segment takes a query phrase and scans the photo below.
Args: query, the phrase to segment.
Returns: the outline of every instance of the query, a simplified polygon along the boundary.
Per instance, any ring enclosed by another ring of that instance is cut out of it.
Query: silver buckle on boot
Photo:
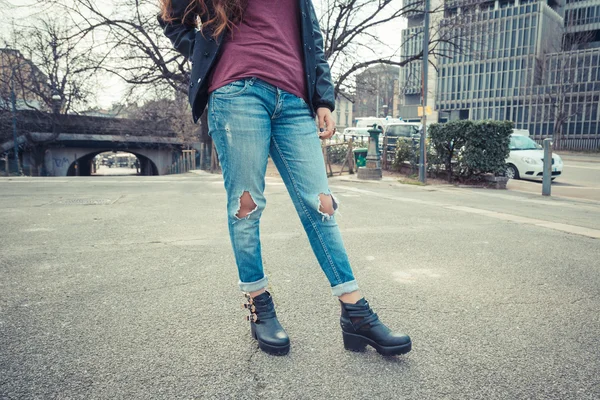
[[[252,322],[256,323],[258,320],[258,318],[256,314],[252,313],[248,316],[246,316],[246,320]]]

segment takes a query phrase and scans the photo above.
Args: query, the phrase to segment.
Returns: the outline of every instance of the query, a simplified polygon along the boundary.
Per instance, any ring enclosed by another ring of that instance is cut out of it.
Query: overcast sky
[[[17,29],[21,26],[30,26],[36,18],[42,18],[46,15],[50,15],[53,11],[51,7],[42,5],[36,0],[0,0],[0,36],[8,37],[9,33],[14,25]],[[123,96],[126,86],[120,79],[114,76],[107,76],[99,80],[95,104],[106,109],[112,104],[119,101]],[[400,32],[406,25],[405,20],[398,20],[379,27],[376,32],[379,38],[387,45],[376,50],[386,55],[390,55],[400,48]],[[102,4],[103,12],[108,12],[113,6],[113,0],[103,0],[98,4]],[[313,0],[319,15],[326,2],[325,0]],[[398,7],[401,7],[401,0],[396,0]],[[10,4],[17,7],[6,7],[6,4]],[[366,53],[361,56],[368,57]],[[35,7],[31,6],[36,3]]]

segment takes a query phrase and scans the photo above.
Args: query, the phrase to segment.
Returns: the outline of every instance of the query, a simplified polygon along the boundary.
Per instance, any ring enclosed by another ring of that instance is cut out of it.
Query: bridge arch
[[[92,165],[94,158],[99,154],[107,152],[111,152],[115,149],[96,149],[75,159],[69,166],[66,172],[66,176],[92,176]],[[160,175],[156,163],[151,158],[146,156],[135,150],[123,149],[118,150],[132,154],[138,158],[140,166],[140,175],[150,176],[151,175]]]

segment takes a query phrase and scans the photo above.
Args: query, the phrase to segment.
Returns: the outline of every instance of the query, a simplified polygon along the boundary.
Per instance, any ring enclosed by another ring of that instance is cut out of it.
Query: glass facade
[[[599,96],[600,88],[600,0],[567,1],[567,6],[553,2],[551,8],[546,1],[497,1],[453,0],[445,2],[444,18],[439,21],[437,56],[435,60],[438,70],[434,96],[441,121],[456,119],[492,119],[513,121],[516,128],[529,130],[535,139],[559,134],[566,139],[594,139],[600,144]],[[401,91],[404,95],[403,105],[416,104],[410,97],[421,91],[420,60],[403,68],[400,75]],[[413,26],[403,31],[404,45],[401,56],[405,59],[418,52],[422,42],[422,26]],[[585,33],[585,45],[574,43],[573,35],[568,39],[570,48],[565,49],[568,26],[591,24],[599,22],[598,32]]]
[[[568,9],[565,14],[565,26],[574,26],[590,24],[600,23],[600,4],[596,5],[592,5],[584,6],[572,9]]]
[[[416,62],[411,62],[402,68],[400,80],[400,92],[407,94],[421,94],[422,66],[421,61],[414,61]],[[423,26],[405,29],[402,33],[402,42],[403,44],[401,52],[403,61],[409,58],[413,55],[420,53],[422,49],[423,37]]]

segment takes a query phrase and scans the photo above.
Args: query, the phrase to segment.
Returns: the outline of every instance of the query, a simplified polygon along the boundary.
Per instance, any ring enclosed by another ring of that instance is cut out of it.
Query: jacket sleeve
[[[158,21],[166,37],[169,38],[176,50],[188,59],[191,59],[194,46],[196,30],[193,23],[188,16],[188,21],[184,21],[185,11],[189,4],[190,0],[173,0],[172,4],[174,21],[167,22],[162,19],[160,15],[158,17]]]
[[[312,1],[309,0],[310,10],[312,17],[313,33],[315,48],[316,65],[315,78],[315,86],[313,100],[313,105],[315,110],[320,107],[324,107],[329,108],[333,112],[335,108],[335,101],[334,88],[331,76],[330,67],[325,57],[323,47],[323,39],[317,16]]]

